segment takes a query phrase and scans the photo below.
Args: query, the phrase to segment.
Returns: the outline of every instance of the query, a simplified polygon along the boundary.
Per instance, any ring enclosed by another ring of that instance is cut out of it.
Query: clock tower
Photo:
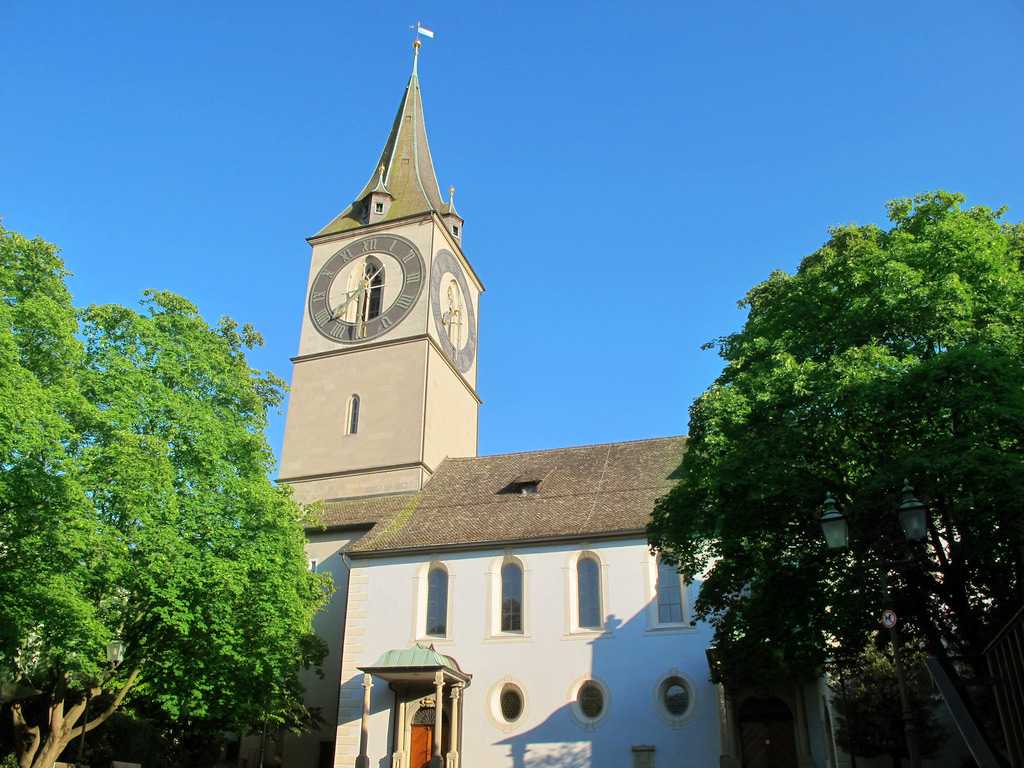
[[[483,287],[462,251],[463,221],[455,209],[453,187],[444,201],[439,189],[428,144],[417,67],[419,40],[414,45],[413,69],[386,142],[368,182],[351,204],[308,240],[312,250],[298,354],[295,358],[279,480],[290,484],[299,502],[420,490],[444,457],[476,456],[479,397],[476,392],[478,306]]]

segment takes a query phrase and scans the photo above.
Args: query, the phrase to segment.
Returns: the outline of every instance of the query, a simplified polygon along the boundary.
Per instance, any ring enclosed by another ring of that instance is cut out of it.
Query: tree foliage
[[[658,504],[650,529],[651,542],[690,576],[706,573],[696,612],[714,623],[720,658],[732,660],[737,674],[775,669],[813,675],[831,644],[855,653],[866,645],[883,606],[894,607],[908,635],[934,652],[962,656],[974,664],[991,634],[1021,602],[1024,551],[1024,228],[1001,221],[1003,212],[981,207],[963,208],[961,195],[938,192],[889,203],[890,228],[850,225],[833,228],[827,243],[802,261],[796,274],[777,272],[751,290],[740,305],[750,310],[743,330],[713,342],[726,365],[718,379],[690,408],[690,442],[678,485]],[[909,478],[929,508],[929,534],[920,565],[891,571],[893,599],[885,597],[884,563],[907,555],[895,513],[904,478]],[[850,549],[839,555],[827,552],[818,523],[825,493],[833,493],[850,522]]]
[[[42,693],[9,706],[17,729],[22,768],[49,766],[81,730],[87,692],[94,700],[86,730],[96,727],[132,692],[143,696],[170,716],[211,717],[240,728],[264,718],[293,721],[302,699],[296,672],[322,659],[323,645],[312,634],[312,617],[329,595],[329,580],[306,571],[301,508],[267,478],[275,463],[264,436],[267,409],[280,405],[283,388],[276,376],[249,368],[244,352],[263,341],[253,329],[226,319],[211,328],[188,301],[170,293],[147,291],[140,312],[112,304],[75,311],[65,281],[67,273],[53,245],[0,230],[0,681]],[[127,643],[124,663],[115,671],[106,663],[105,646],[116,637]]]
[[[868,647],[833,688],[835,706],[837,710],[836,739],[840,747],[848,753],[866,757],[888,756],[895,768],[899,768],[903,759],[909,757],[900,697],[898,693],[895,664],[889,656],[874,647]],[[921,656],[917,654],[903,660],[906,668],[907,692],[921,756],[931,756],[941,748],[946,736],[935,715],[940,699],[935,693]]]

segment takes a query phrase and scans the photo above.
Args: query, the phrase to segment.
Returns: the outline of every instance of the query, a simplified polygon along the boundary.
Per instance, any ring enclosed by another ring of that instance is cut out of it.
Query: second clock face
[[[407,239],[394,235],[380,235],[362,238],[347,245],[331,256],[320,269],[312,283],[309,296],[309,312],[314,325],[323,336],[340,343],[360,343],[381,335],[404,319],[419,297],[424,281],[424,261],[418,249]]]
[[[475,313],[471,294],[464,274],[455,256],[449,251],[442,249],[435,255],[431,270],[431,293],[430,298],[435,325],[437,329],[440,345],[451,362],[464,374],[470,370],[475,359],[477,334]]]

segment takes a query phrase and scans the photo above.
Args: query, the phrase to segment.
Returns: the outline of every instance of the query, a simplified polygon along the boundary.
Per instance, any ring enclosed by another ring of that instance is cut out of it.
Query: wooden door
[[[413,724],[411,736],[410,763],[410,768],[428,768],[432,756],[433,740],[433,725]]]
[[[793,718],[787,705],[779,699],[749,699],[740,710],[741,745],[744,764],[744,768],[797,768],[796,748]]]

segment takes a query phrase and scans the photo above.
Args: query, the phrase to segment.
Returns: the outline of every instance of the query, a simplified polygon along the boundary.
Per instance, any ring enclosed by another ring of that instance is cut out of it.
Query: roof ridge
[[[552,448],[517,451],[466,457],[445,457],[444,461],[471,461],[481,459],[530,454],[550,453],[557,451],[582,450],[588,448],[595,448],[642,443],[683,439],[688,439],[688,435],[683,434],[619,441],[613,441],[598,443],[591,443],[573,446],[567,446],[559,448]]]
[[[368,494],[357,496],[338,497],[330,499],[324,499],[321,503],[325,504],[347,502],[361,502],[370,499],[377,499],[391,497],[398,497],[413,496],[422,492],[420,491],[401,491],[397,492]]]
[[[624,493],[663,489],[667,492],[675,483],[671,481],[666,481],[661,484],[606,490],[597,490],[571,493],[527,495],[528,503],[537,501],[576,498],[583,498],[591,496],[606,496],[613,493]],[[522,499],[519,494],[499,494],[495,493],[493,498],[485,500],[475,500],[467,502],[431,504],[429,500],[425,500],[416,508],[424,510],[446,509],[487,505],[508,504],[512,503],[512,499]]]

